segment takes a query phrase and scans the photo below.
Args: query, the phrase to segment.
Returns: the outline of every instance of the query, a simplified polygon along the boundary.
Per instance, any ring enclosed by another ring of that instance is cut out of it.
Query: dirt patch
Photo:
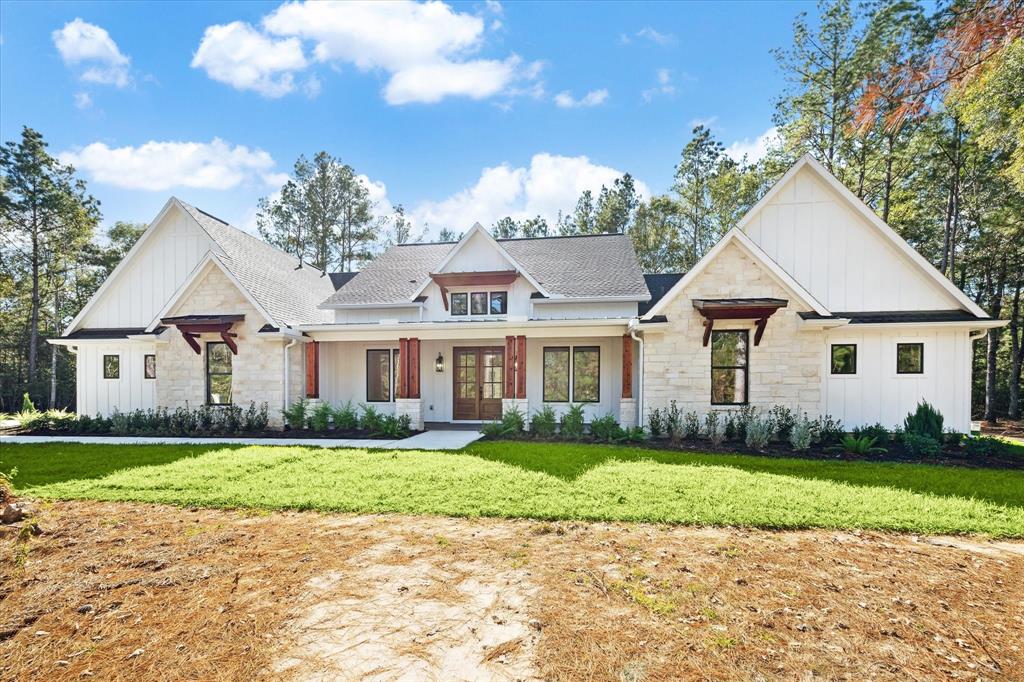
[[[8,525],[0,534],[0,679],[507,679],[598,680],[874,678],[887,679],[1012,679],[1024,666],[1024,554],[1019,543],[990,543],[978,538],[934,538],[851,532],[777,532],[632,524],[580,523],[189,510],[151,505],[76,502],[40,505],[38,537]]]

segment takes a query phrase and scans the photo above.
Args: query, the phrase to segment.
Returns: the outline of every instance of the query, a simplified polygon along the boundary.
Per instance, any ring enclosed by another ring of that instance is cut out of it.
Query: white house
[[[359,273],[324,273],[173,197],[127,256],[56,342],[77,354],[77,409],[86,415],[160,406],[267,402],[279,424],[278,409],[304,396],[334,403],[352,401],[411,416],[415,425],[490,420],[514,406],[527,415],[546,404],[559,411],[581,403],[590,418],[611,413],[627,426],[641,422],[650,410],[676,400],[682,408],[702,412],[748,404],[767,409],[778,403],[812,415],[831,414],[849,427],[877,422],[894,427],[923,398],[937,406],[953,429],[970,429],[971,344],[989,328],[1001,326],[943,276],[810,156],[801,159],[693,269],[682,275],[642,274],[628,236],[618,234],[497,240],[477,224],[458,242],[394,245]]]

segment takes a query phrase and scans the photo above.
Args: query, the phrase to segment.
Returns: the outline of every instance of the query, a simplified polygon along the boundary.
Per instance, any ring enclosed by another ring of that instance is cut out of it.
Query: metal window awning
[[[241,314],[234,315],[191,315],[161,318],[161,324],[176,327],[181,333],[184,339],[197,355],[201,355],[201,348],[197,340],[201,333],[217,333],[235,356],[239,352],[235,339],[238,335],[230,331],[233,325],[244,320],[245,316]]]
[[[520,273],[516,270],[463,272],[453,273],[431,273],[430,277],[440,288],[442,302],[445,310],[448,310],[448,288],[455,286],[472,286],[507,285],[513,283]]]
[[[692,303],[694,308],[705,318],[704,324],[705,330],[703,338],[703,346],[708,345],[715,320],[724,319],[751,319],[756,320],[756,328],[753,345],[758,346],[767,324],[768,318],[780,308],[786,307],[788,303],[786,299],[768,298],[722,298],[720,299],[693,299]]]

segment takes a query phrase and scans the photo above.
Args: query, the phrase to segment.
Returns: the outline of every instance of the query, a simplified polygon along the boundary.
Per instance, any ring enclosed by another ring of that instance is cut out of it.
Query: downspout
[[[973,343],[975,341],[985,337],[988,333],[988,329],[982,329],[975,333],[969,335],[969,341]]]
[[[291,347],[298,343],[298,339],[293,339],[283,347],[284,368],[283,403],[283,409],[287,409],[290,404],[289,397],[289,377],[290,371],[289,354],[288,352]]]
[[[644,424],[643,408],[644,392],[644,343],[643,338],[637,335],[637,330],[633,325],[634,321],[631,319],[628,329],[630,335],[638,344],[639,349],[638,358],[638,367],[639,371],[637,405],[637,425],[643,428]]]

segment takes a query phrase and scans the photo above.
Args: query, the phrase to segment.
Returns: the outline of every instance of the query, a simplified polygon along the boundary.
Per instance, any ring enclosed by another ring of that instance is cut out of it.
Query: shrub
[[[973,457],[984,457],[999,456],[1007,454],[1009,448],[1006,443],[996,438],[984,436],[980,436],[963,439],[962,446],[965,453]]]
[[[852,430],[852,435],[857,438],[861,438],[865,437],[875,439],[876,446],[883,447],[889,444],[891,436],[888,431],[881,423],[877,423],[873,425],[858,427]]]
[[[525,416],[516,408],[504,411],[500,420],[496,420],[485,424],[481,427],[481,432],[490,437],[508,437],[519,436],[524,433],[525,425]]]
[[[550,406],[546,405],[536,412],[531,419],[530,426],[531,433],[540,437],[551,437],[555,435],[557,428],[557,417],[553,409]]]
[[[38,411],[32,401],[28,392],[24,392],[23,397],[21,411],[23,413],[33,413]]]
[[[255,402],[251,402],[245,414],[243,427],[246,432],[260,432],[266,430],[269,424],[268,405],[265,401],[257,408]]]
[[[696,411],[692,411],[684,414],[683,425],[683,436],[685,439],[692,440],[698,438],[700,435],[700,419]]]
[[[747,431],[749,424],[754,420],[758,418],[756,411],[751,405],[743,405],[734,415],[735,420],[736,436],[739,440],[746,441]]]
[[[725,423],[725,439],[731,441],[737,439],[738,433],[735,416],[733,412],[728,412]]]
[[[186,406],[182,407],[178,407],[170,417],[170,431],[177,434],[186,435],[197,432],[197,415]],[[102,418],[97,416],[96,420],[101,420]],[[107,430],[110,430],[108,425]]]
[[[560,427],[560,435],[565,438],[576,440],[580,439],[583,435],[584,427],[584,410],[582,405],[573,405],[562,416]]]
[[[353,407],[350,400],[343,405],[332,411],[332,419],[336,429],[346,431],[352,431],[359,428],[359,417],[357,409]]]
[[[17,473],[17,468],[13,468],[10,472],[6,472],[0,469],[0,503],[5,502],[10,496],[13,491],[13,479]]]
[[[682,437],[683,429],[682,414],[675,400],[673,400],[666,411],[665,420],[666,433],[670,439],[674,442],[678,441]]]
[[[904,431],[908,434],[912,433],[921,436],[927,436],[939,443],[943,437],[943,418],[940,412],[926,401],[921,401],[917,406],[916,410],[908,414],[904,421]]]
[[[943,434],[943,441],[944,445],[955,448],[961,446],[962,442],[966,439],[966,434],[965,434],[949,429]]]
[[[863,436],[859,437],[852,435],[847,435],[842,438],[840,446],[828,449],[833,450],[840,450],[848,454],[863,455],[879,453],[885,453],[887,449],[879,447],[875,447],[876,438],[869,436]]]
[[[628,429],[622,430],[620,437],[618,439],[619,441],[638,442],[642,442],[646,440],[646,434],[642,426],[636,426]]]
[[[725,425],[719,412],[712,410],[705,415],[704,424],[704,432],[710,440],[713,445],[717,447],[721,445],[725,439]]]
[[[779,405],[774,405],[770,411],[769,415],[772,422],[773,430],[777,439],[784,442],[789,440],[791,431],[797,420],[795,413],[790,408]]]
[[[837,443],[845,433],[842,422],[827,414],[812,421],[812,427],[813,441],[826,445]]]
[[[308,401],[304,398],[295,402],[290,406],[281,411],[287,426],[292,429],[301,429],[306,427],[308,407]]]
[[[319,402],[313,406],[308,415],[308,422],[311,429],[320,432],[325,432],[330,428],[333,415],[333,409],[329,403],[325,402]]]
[[[755,450],[762,451],[766,448],[773,434],[773,428],[770,419],[766,418],[762,418],[755,415],[746,421],[745,430],[745,442],[748,447]]]
[[[648,427],[652,438],[660,438],[665,432],[665,418],[661,409],[655,408],[649,412],[648,419]]]
[[[366,431],[371,435],[375,435],[381,433],[383,422],[383,416],[375,407],[368,405],[363,405],[363,413],[359,420],[359,426],[362,430]]]
[[[232,404],[219,408],[218,421],[219,428],[222,433],[232,434],[240,432],[243,424],[243,412],[240,406]]]
[[[907,449],[908,453],[916,457],[927,458],[938,456],[941,452],[941,446],[939,441],[929,436],[911,432],[906,432],[902,439],[903,445]]]
[[[795,451],[805,451],[809,449],[813,439],[812,423],[805,414],[793,424],[789,436],[789,442]]]
[[[487,422],[481,425],[480,432],[484,434],[485,436],[495,438],[503,436],[503,427],[501,422],[497,420]]]
[[[600,418],[596,418],[591,422],[590,429],[591,436],[597,441],[610,442],[621,439],[625,433],[611,413]]]
[[[390,415],[382,416],[378,433],[388,438],[397,439],[408,437],[411,432],[411,416],[404,414],[397,417]]]

